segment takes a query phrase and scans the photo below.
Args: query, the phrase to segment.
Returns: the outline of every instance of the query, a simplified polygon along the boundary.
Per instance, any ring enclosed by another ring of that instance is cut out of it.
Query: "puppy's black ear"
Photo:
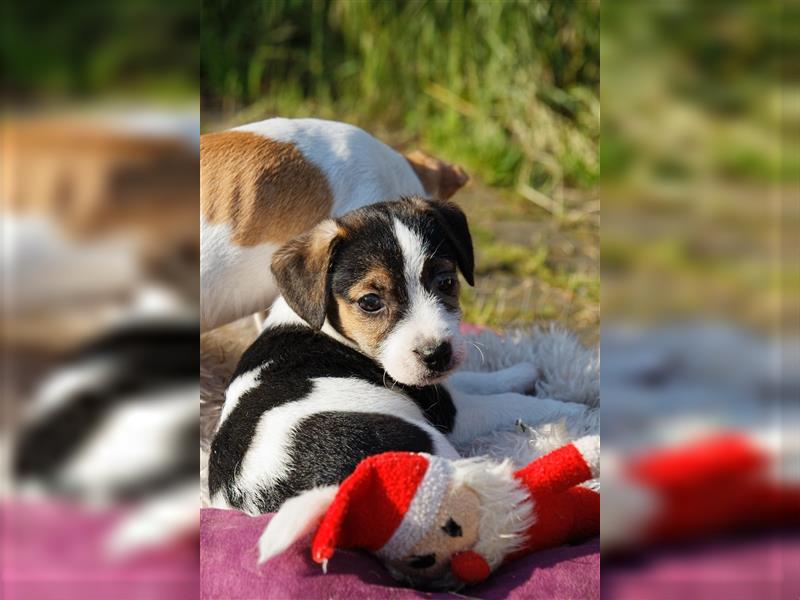
[[[474,286],[474,257],[472,241],[466,217],[462,210],[454,203],[446,201],[430,201],[429,205],[436,216],[437,220],[442,227],[448,240],[454,248],[459,269],[470,286]]]
[[[320,329],[325,321],[329,294],[328,275],[334,248],[339,235],[339,227],[334,220],[329,219],[320,223],[313,229],[289,241],[276,252],[272,259],[271,269],[276,279],[279,289],[290,307],[314,329]]]

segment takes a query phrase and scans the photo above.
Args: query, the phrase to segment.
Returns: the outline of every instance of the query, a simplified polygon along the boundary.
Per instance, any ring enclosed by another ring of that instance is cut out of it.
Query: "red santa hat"
[[[433,521],[449,486],[452,470],[449,460],[422,453],[390,452],[367,458],[361,462],[351,476],[343,483],[326,513],[312,541],[312,557],[316,562],[324,564],[338,548],[365,548],[388,560],[403,558],[423,536]]]

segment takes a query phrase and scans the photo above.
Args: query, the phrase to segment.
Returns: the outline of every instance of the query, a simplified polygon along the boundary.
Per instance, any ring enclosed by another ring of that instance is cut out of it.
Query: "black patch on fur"
[[[110,331],[82,348],[67,360],[65,364],[72,364],[94,358],[112,359],[119,362],[127,379],[148,383],[184,381],[196,381],[199,369],[199,327],[197,323],[179,322],[167,320],[153,320],[127,324]]]
[[[459,207],[451,202],[431,200],[424,203],[425,210],[421,212],[419,202],[412,200],[403,200],[399,207],[394,209],[395,216],[422,238],[431,257],[452,259],[458,266],[469,285],[474,285],[474,254],[472,241],[466,217]]]
[[[263,512],[276,511],[285,500],[313,487],[338,484],[354,471],[360,461],[367,457],[387,451],[433,452],[433,444],[430,435],[420,428],[397,417],[376,413],[342,412],[320,412],[303,419],[295,428],[290,442],[289,475],[275,485],[257,491],[259,510]]]
[[[283,404],[305,398],[312,390],[312,379],[320,377],[358,378],[378,386],[386,386],[404,394],[418,406],[432,425],[444,433],[449,433],[453,426],[456,410],[448,392],[441,386],[409,387],[393,381],[374,360],[324,334],[301,325],[289,325],[267,329],[245,352],[231,379],[260,367],[259,385],[241,395],[237,404],[220,427],[211,445],[209,461],[209,490],[212,496],[224,487],[229,501],[233,506],[241,506],[242,498],[238,496],[233,486],[260,419],[264,413]],[[361,446],[352,450],[343,444],[339,435],[316,440],[314,457],[307,467],[316,471],[316,461],[327,455],[338,455],[337,460],[343,461],[345,456],[352,457],[346,464],[355,466],[366,450],[368,455],[384,451],[379,444],[373,452]],[[273,506],[274,498],[286,498],[290,492],[306,489],[294,482],[277,485],[272,492],[265,490],[265,505]],[[350,466],[339,471],[338,476],[349,474]],[[386,449],[401,450],[405,447],[392,447]]]
[[[76,393],[65,404],[24,428],[16,440],[13,467],[13,473],[18,478],[29,478],[34,477],[48,480],[99,427],[109,410],[112,401],[108,395],[89,390]]]
[[[378,264],[389,272],[396,284],[397,301],[405,304],[408,300],[405,285],[405,268],[402,251],[394,234],[393,213],[377,209],[365,213],[368,217],[362,216],[357,229],[349,230],[346,240],[341,243],[332,264],[331,279],[332,290],[335,294],[344,295],[353,286],[363,279],[368,271]]]
[[[81,446],[100,428],[113,409],[129,401],[132,394],[137,394],[137,401],[147,402],[166,386],[197,381],[198,374],[199,332],[198,324],[155,320],[128,324],[112,330],[84,346],[65,360],[59,370],[68,370],[96,360],[109,361],[111,372],[107,379],[76,391],[57,408],[24,427],[17,436],[12,469],[16,478],[33,478],[54,490],[80,496],[83,490],[56,490],[53,478]],[[176,445],[175,464],[165,464],[162,472],[147,474],[146,480],[115,492],[119,498],[129,498],[145,491],[153,491],[189,474],[198,465],[197,448],[198,432],[185,432]]]

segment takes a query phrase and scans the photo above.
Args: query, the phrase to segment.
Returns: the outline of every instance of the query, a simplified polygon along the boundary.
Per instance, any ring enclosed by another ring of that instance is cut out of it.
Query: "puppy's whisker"
[[[439,405],[441,399],[439,395],[439,385],[437,384],[433,384],[434,391],[436,396],[436,401],[429,405],[427,410],[431,410],[435,408],[435,407]]]
[[[382,376],[383,385],[386,389],[390,389],[387,385],[386,383],[386,379],[387,373],[385,369],[383,371],[383,378]]]
[[[481,357],[481,364],[484,364],[485,360],[485,356],[482,350],[481,349],[479,344],[472,341],[468,342],[475,347],[478,351]]]

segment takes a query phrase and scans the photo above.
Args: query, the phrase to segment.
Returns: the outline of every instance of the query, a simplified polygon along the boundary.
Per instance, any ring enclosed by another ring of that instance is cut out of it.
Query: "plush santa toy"
[[[392,452],[365,458],[340,487],[318,489],[286,502],[264,532],[260,541],[261,563],[318,526],[312,540],[312,558],[325,568],[337,548],[364,548],[381,558],[395,577],[410,583],[449,589],[482,581],[504,561],[544,548],[581,540],[599,534],[600,498],[595,490],[578,485],[598,476],[599,461],[599,436],[588,436],[545,455],[515,473],[510,461],[498,462],[483,458],[451,460],[420,453]]]
[[[601,537],[604,551],[632,552],[646,546],[689,542],[745,530],[763,530],[773,527],[800,527],[800,484],[788,478],[781,461],[797,460],[797,453],[791,455],[790,440],[777,440],[728,431],[676,447],[650,450],[634,457],[620,457],[609,451],[603,480],[605,499]]]

